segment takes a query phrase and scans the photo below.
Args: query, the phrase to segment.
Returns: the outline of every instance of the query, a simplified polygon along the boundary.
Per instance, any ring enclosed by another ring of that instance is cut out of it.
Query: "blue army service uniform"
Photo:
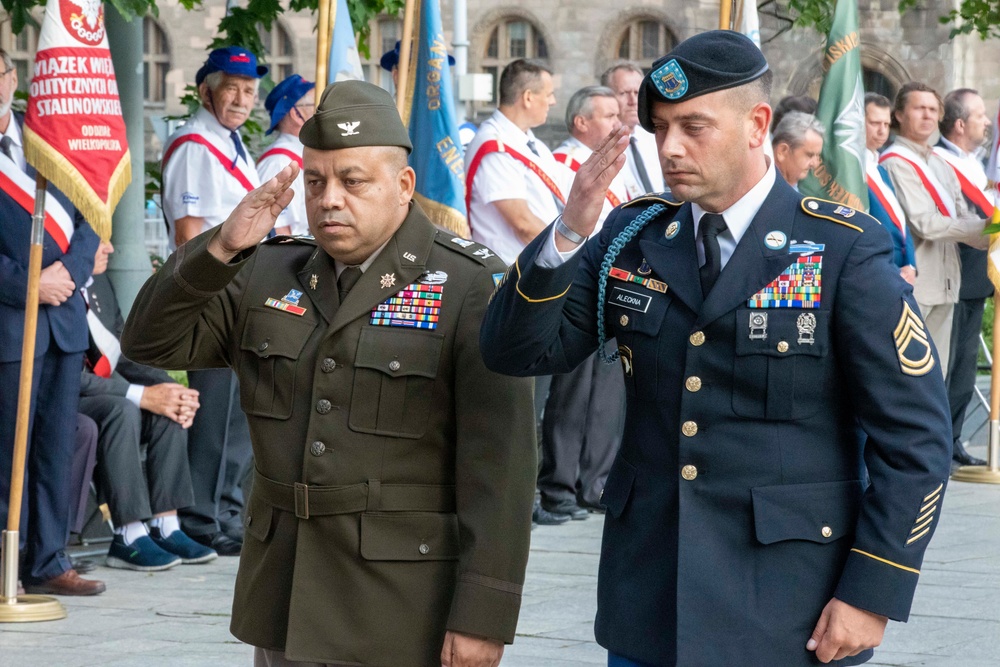
[[[706,299],[702,298],[691,208],[654,197],[640,198],[612,212],[601,234],[561,267],[546,270],[534,260],[552,232],[543,233],[525,249],[493,298],[482,332],[481,348],[489,368],[514,375],[567,372],[597,349],[598,276],[609,245],[639,215],[661,209],[613,261],[614,272],[646,283],[608,278],[604,296],[604,330],[618,341],[629,403],[624,439],[602,495],[607,512],[598,586],[597,640],[612,652],[656,665],[801,665],[818,663],[804,647],[824,606],[833,595],[852,605],[901,621],[907,618],[923,554],[936,523],[948,470],[948,425],[943,384],[913,297],[891,263],[890,238],[866,215],[826,202],[803,198],[779,178]],[[814,309],[795,303],[765,303],[779,281],[803,282],[812,271]],[[871,650],[835,664],[856,665],[871,658]],[[872,482],[866,490],[860,478],[862,454]],[[864,452],[857,434],[858,422],[870,438]],[[652,270],[646,279],[636,275],[642,266]]]

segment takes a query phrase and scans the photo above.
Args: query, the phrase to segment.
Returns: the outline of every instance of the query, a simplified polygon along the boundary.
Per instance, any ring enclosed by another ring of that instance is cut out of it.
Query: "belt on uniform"
[[[450,485],[384,484],[377,480],[342,486],[322,486],[299,483],[287,484],[275,481],[256,470],[251,494],[272,506],[293,513],[302,520],[317,516],[356,513],[364,511],[400,511],[455,512],[455,487]]]

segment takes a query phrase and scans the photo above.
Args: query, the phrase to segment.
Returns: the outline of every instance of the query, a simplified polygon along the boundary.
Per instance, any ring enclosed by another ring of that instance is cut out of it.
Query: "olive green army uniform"
[[[163,368],[233,367],[240,379],[242,407],[249,417],[257,470],[245,520],[246,537],[237,579],[231,628],[237,638],[261,648],[284,651],[289,660],[396,667],[437,665],[446,629],[512,643],[528,552],[535,468],[534,431],[530,381],[501,376],[486,370],[480,356],[479,329],[491,292],[506,267],[486,249],[435,229],[415,203],[404,222],[340,304],[334,260],[310,240],[279,238],[244,252],[225,265],[206,250],[215,229],[182,246],[141,290],[123,337],[123,351],[132,359]],[[437,320],[432,329],[377,325],[380,304],[401,303],[414,285],[440,285]]]

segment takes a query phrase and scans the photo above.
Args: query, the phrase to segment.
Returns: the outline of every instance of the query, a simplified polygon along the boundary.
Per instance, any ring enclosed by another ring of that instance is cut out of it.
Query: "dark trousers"
[[[977,373],[978,348],[985,302],[985,299],[963,299],[956,302],[952,327],[948,376],[948,395],[952,418],[954,442],[960,442],[968,405],[973,396]]]
[[[542,465],[538,483],[544,503],[552,504],[567,500],[597,506],[607,477],[621,441],[625,407],[625,388],[620,364],[604,364],[594,353],[570,373],[553,376],[544,413],[542,447]]]
[[[153,515],[193,505],[192,484],[187,456],[187,432],[173,420],[141,409],[123,396],[102,395],[81,398],[79,410],[97,422],[99,434],[97,483],[100,500],[108,505],[114,524],[118,526],[150,519]],[[146,445],[145,472],[142,459],[142,444]]]
[[[70,478],[75,442],[82,353],[64,354],[51,343],[49,350],[35,359],[34,364],[24,487],[19,530],[23,555],[20,561],[21,577],[25,584],[41,583],[59,575],[72,567],[65,550],[69,535],[70,508],[72,500]],[[0,363],[0,519],[6,527],[8,511],[21,362]]]
[[[71,532],[80,533],[87,517],[85,515],[91,482],[96,464],[96,458],[98,435],[98,429],[94,420],[78,412],[75,439],[75,448],[72,461],[70,484],[71,497],[69,526]]]
[[[240,406],[238,380],[230,369],[209,369],[188,372],[189,386],[199,391],[200,407],[188,434],[188,456],[194,491],[194,505],[181,512],[182,525],[186,533],[193,535],[205,535],[225,530],[231,532],[241,530],[241,513],[244,506],[244,500],[240,485],[252,465],[252,450],[247,419]]]

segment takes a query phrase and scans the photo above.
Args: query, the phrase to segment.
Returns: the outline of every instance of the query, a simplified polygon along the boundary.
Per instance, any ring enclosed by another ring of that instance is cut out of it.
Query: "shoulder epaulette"
[[[503,264],[494,251],[483,245],[471,240],[465,239],[447,231],[438,230],[435,237],[435,242],[440,245],[483,265],[493,267],[497,262]]]
[[[827,220],[863,233],[865,229],[849,221],[853,218],[858,222],[871,219],[866,213],[840,203],[813,197],[806,197],[801,200],[800,205],[803,211],[810,216]]]
[[[313,246],[317,245],[314,237],[304,235],[300,236],[278,235],[268,239],[266,239],[260,243],[263,245],[294,244],[303,244]]]
[[[642,203],[648,206],[657,203],[663,204],[672,207],[680,207],[684,202],[678,201],[672,198],[669,193],[650,193],[629,201],[623,204],[621,208],[627,208]]]

